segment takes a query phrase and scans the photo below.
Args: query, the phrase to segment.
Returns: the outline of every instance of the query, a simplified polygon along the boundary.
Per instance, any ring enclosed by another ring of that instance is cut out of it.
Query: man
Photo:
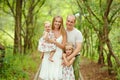
[[[80,52],[82,45],[83,37],[80,31],[74,27],[76,22],[76,17],[73,15],[69,15],[66,20],[66,26],[67,38],[67,42],[72,42],[74,46],[74,50],[73,54],[72,54],[67,58],[68,60],[72,58],[72,57],[76,57],[76,58],[73,64],[74,72],[75,76],[75,80],[79,80],[80,78],[79,74],[80,75],[79,73],[80,67],[79,63],[80,57],[79,53],[80,55],[79,51]]]

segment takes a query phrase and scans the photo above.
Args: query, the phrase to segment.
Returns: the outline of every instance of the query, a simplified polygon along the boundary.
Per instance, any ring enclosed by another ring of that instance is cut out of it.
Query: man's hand
[[[65,52],[64,54],[63,52],[63,58],[67,57],[66,56]]]

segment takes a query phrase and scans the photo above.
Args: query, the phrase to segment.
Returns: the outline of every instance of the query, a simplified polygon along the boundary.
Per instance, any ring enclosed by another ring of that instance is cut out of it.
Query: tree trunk
[[[98,59],[98,64],[104,65],[102,64],[104,64],[104,60],[103,49],[103,45],[100,41],[100,43],[98,47],[99,58]]]
[[[0,70],[3,66],[3,63],[5,55],[5,48],[1,43],[0,46]]]
[[[112,69],[112,64],[111,57],[111,53],[108,53],[107,58],[108,68],[108,72],[110,76]]]
[[[21,25],[22,11],[22,0],[17,0],[16,5],[16,10],[15,23],[15,30],[14,43],[14,54],[19,53],[23,52],[22,51],[22,47],[21,34]]]
[[[116,62],[119,67],[120,67],[120,59],[115,55],[113,51],[112,46],[109,39],[108,39],[106,43],[109,50],[109,53],[112,55]]]
[[[24,39],[24,52],[25,54],[28,49],[31,50],[32,48],[32,39],[34,31],[33,22],[33,18],[34,14],[33,16],[34,7],[33,9],[33,5],[32,3],[29,8],[29,9],[26,21],[26,35]],[[33,0],[33,4],[34,3],[34,0]]]

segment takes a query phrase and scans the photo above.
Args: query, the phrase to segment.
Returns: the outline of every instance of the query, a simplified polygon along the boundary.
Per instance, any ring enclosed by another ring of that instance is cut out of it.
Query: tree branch
[[[12,13],[14,18],[15,18],[15,14],[14,9],[10,4],[11,3],[7,0],[6,0],[7,4],[10,9]]]
[[[115,21],[118,17],[117,15],[116,17],[113,17],[115,18],[111,21],[110,25],[111,23],[111,27]]]
[[[34,15],[39,12],[40,9],[45,2],[47,0],[43,0],[38,9],[33,15]]]
[[[104,16],[106,16],[107,19],[108,16],[110,11],[110,7],[112,3],[113,0],[107,0],[106,5],[107,3],[107,7],[105,11]]]
[[[92,10],[89,5],[86,5],[86,2],[83,0],[82,0],[88,11],[90,13],[98,20],[98,22],[102,23],[102,22],[95,14]]]
[[[120,11],[120,7],[115,11],[114,11],[113,15],[110,17],[109,22],[114,22],[115,18],[113,17]],[[113,20],[113,18],[114,18],[114,19]]]
[[[15,38],[13,37],[6,31],[0,28],[0,30],[7,34],[7,35],[13,39]]]

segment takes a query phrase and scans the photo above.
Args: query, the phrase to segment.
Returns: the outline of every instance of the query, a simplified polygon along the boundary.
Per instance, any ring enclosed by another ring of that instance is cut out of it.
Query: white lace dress
[[[52,62],[48,60],[49,56],[49,52],[45,52],[44,55],[44,57],[42,61],[41,68],[39,76],[42,80],[62,80],[62,64],[61,66],[62,60],[62,53],[63,53],[62,49],[61,49],[58,47],[56,47],[56,52],[54,54],[53,58],[54,62]],[[60,43],[62,43],[63,38],[62,37],[62,36],[59,37],[55,40]]]

